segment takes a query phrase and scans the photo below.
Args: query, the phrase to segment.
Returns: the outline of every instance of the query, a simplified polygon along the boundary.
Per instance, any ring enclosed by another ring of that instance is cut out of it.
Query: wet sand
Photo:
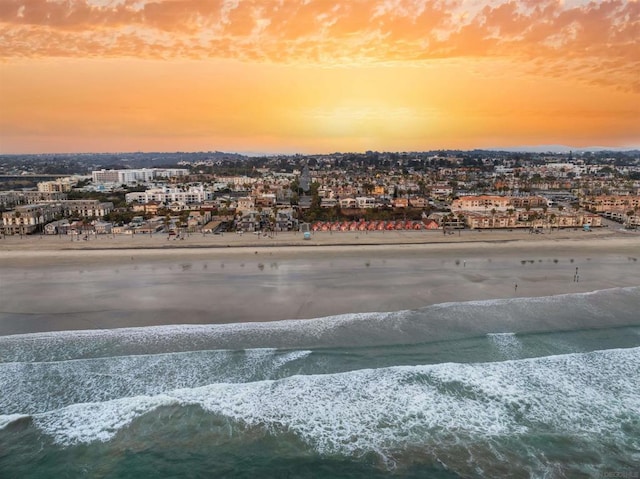
[[[430,232],[318,233],[306,242],[299,233],[285,233],[272,237],[230,234],[219,236],[194,234],[184,240],[167,240],[166,234],[149,237],[107,237],[73,242],[70,238],[8,237],[0,241],[0,335],[67,329],[113,328],[184,323],[220,323],[309,318],[374,311],[396,311],[447,302],[561,294],[640,285],[640,235],[603,230],[588,233],[574,230],[535,235],[524,232],[468,232],[444,236],[441,231]]]

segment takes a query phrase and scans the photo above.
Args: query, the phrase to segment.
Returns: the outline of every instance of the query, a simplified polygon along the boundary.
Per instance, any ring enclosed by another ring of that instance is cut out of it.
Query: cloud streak
[[[236,59],[241,61],[335,65],[382,63],[415,63],[444,58],[504,58],[530,65],[531,70],[546,74],[571,77],[624,90],[640,91],[640,1],[607,0],[600,2],[563,2],[556,0],[492,1],[488,2],[452,0],[147,0],[96,1],[86,0],[4,0],[0,5],[0,58],[75,57],[94,57]]]

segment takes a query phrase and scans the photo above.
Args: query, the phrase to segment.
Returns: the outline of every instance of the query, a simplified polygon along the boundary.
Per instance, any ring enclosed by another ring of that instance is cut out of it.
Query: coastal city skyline
[[[640,478],[640,315],[640,0],[0,0],[0,477],[77,477],[380,478]]]
[[[419,151],[435,149],[515,148],[563,145],[576,149],[585,147],[638,148],[640,141],[637,119],[640,115],[637,30],[640,2],[628,1],[453,2],[413,1],[248,1],[126,2],[103,0],[75,0],[64,4],[32,0],[8,0],[0,10],[0,112],[0,154],[150,151],[234,151],[247,154],[327,153],[337,151]]]

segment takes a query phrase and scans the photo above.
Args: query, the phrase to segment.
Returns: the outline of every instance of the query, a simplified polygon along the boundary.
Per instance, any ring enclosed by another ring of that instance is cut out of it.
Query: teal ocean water
[[[131,477],[328,478],[424,477],[439,478],[535,478],[640,477],[640,288],[619,288],[588,293],[543,297],[442,304],[409,311],[356,314],[306,320],[216,325],[188,325],[28,334],[0,337],[0,478],[127,478]]]

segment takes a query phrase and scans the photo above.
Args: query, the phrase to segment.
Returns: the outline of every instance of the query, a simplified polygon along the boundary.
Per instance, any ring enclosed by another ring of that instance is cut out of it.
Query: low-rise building
[[[409,198],[409,205],[414,208],[426,208],[429,206],[427,198],[418,196],[414,196]]]
[[[357,197],[355,198],[356,202],[356,208],[365,209],[370,209],[375,207],[375,199],[374,197],[370,197],[366,196],[368,197]]]
[[[240,212],[246,212],[254,209],[255,207],[255,202],[253,198],[251,197],[241,197],[237,199],[237,203],[236,210]]]
[[[66,218],[61,220],[55,221],[49,223],[44,226],[44,233],[48,235],[64,235],[68,232],[70,225],[69,221]]]
[[[133,204],[131,209],[135,212],[141,212],[150,215],[154,216],[158,214],[158,210],[161,206],[160,202],[155,201],[151,201],[143,204]]]
[[[346,198],[342,198],[339,200],[340,208],[344,209],[357,208],[357,203],[355,198],[348,197]]]
[[[339,204],[337,199],[335,198],[323,198],[322,197],[320,206],[323,208],[332,208],[338,205]]]
[[[392,206],[395,208],[407,208],[409,204],[409,202],[408,198],[396,198],[392,200]]]

